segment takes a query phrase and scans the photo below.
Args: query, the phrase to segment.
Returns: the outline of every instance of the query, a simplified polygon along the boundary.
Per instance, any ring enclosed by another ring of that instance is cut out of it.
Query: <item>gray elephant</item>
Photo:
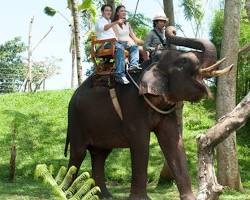
[[[230,69],[230,67],[224,70],[216,71],[220,61],[216,63],[216,50],[213,44],[206,40],[202,40],[178,37],[174,35],[170,26],[166,35],[168,39],[172,44],[189,47],[195,49],[191,51],[183,51],[170,49],[166,49],[162,54],[161,58],[158,63],[149,64],[148,62],[142,64],[143,70],[131,76],[131,82],[135,81],[135,84],[123,85],[115,84],[114,86],[123,118],[121,119],[115,110],[110,97],[109,88],[101,86],[97,86],[93,84],[93,75],[83,82],[81,86],[74,93],[69,104],[68,115],[68,129],[65,150],[66,156],[68,144],[70,144],[70,152],[69,167],[73,165],[79,168],[86,154],[86,150],[90,151],[92,163],[92,173],[97,185],[101,188],[102,193],[101,197],[110,197],[111,195],[106,187],[104,175],[104,167],[105,161],[113,148],[129,148],[131,153],[132,173],[131,187],[129,199],[134,200],[144,200],[149,199],[146,189],[147,177],[147,170],[149,155],[150,132],[154,131],[164,155],[174,176],[182,200],[194,200],[195,198],[191,189],[191,183],[187,168],[186,156],[184,151],[182,137],[178,130],[176,115],[173,108],[178,101],[199,101],[204,95],[209,95],[209,88],[204,84],[203,79],[209,77],[222,74]]]

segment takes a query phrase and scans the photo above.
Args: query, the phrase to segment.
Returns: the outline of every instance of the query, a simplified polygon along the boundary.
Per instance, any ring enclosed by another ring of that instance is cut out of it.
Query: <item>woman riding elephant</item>
[[[138,38],[137,38],[130,25],[126,20],[123,21],[125,22],[117,24],[114,26],[114,30],[117,37],[118,41],[116,44],[116,51],[115,55],[116,61],[116,72],[117,72],[116,76],[116,80],[124,84],[128,84],[129,82],[126,77],[125,74],[125,60],[124,51],[125,49],[129,51],[130,63],[129,70],[140,70],[139,63],[139,49],[137,45],[137,43],[142,43],[142,41]],[[116,8],[116,9],[114,17],[113,22],[119,20],[126,19],[126,13],[125,6],[121,5]]]

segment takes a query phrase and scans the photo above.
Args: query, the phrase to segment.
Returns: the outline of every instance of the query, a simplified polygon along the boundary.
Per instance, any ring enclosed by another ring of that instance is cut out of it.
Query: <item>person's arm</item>
[[[114,25],[112,28],[116,36],[117,39],[118,37],[118,33],[117,26],[119,25]]]
[[[138,38],[137,38],[130,25],[131,24],[127,24],[129,25],[130,34],[129,34],[132,39],[133,39],[135,43],[139,45],[143,45],[144,43],[144,41]]]
[[[144,41],[144,46],[143,46],[145,50],[150,52],[156,49],[155,48],[155,47],[152,46],[152,42],[153,36],[152,38],[153,34],[152,36],[152,30],[147,36],[145,42]]]
[[[119,24],[123,24],[125,20],[126,19],[118,19],[118,20],[111,23],[105,25],[104,27],[104,31],[106,31],[111,28],[115,26],[113,25]]]

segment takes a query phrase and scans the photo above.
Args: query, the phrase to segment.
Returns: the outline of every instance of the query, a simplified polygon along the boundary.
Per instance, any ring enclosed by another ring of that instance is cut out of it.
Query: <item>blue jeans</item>
[[[129,51],[129,57],[130,65],[138,65],[139,61],[139,50],[137,45],[128,46],[128,43],[126,42],[116,42],[115,48],[116,46],[115,57],[115,62],[116,72],[116,76],[120,77],[125,75],[125,58],[124,51],[125,49]]]

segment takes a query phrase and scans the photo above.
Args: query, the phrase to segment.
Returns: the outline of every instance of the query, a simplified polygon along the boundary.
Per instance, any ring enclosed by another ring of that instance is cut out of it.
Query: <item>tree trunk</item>
[[[246,0],[245,6],[247,13],[249,24],[250,22],[250,0]]]
[[[10,150],[10,154],[9,171],[9,179],[10,181],[14,181],[15,180],[16,166],[16,141],[17,127],[15,122],[13,120],[12,138],[12,142]]]
[[[71,74],[72,72],[71,77],[71,88],[74,88],[74,84],[75,70],[75,65],[76,51],[75,47],[73,46],[71,50],[72,60],[72,70]]]
[[[77,73],[78,81],[78,85],[79,87],[82,82],[82,69],[81,56],[80,43],[81,45],[80,38],[80,33],[79,22],[79,18],[77,10],[76,0],[71,0],[71,9],[74,25],[74,29],[75,43],[77,63]]]
[[[174,13],[174,11],[173,0],[163,0],[164,10],[164,11],[166,15],[169,19],[169,25],[171,26],[175,26]]]
[[[173,0],[163,0],[164,10],[164,11],[166,15],[169,19],[169,25],[173,26],[175,25],[174,14]],[[172,182],[173,178],[173,175],[166,161],[165,162],[160,174],[159,184],[163,184],[165,182]],[[182,124],[183,126],[182,120],[183,102],[179,102],[181,103],[178,103],[176,112],[178,120],[178,124],[181,135],[182,133]]]
[[[220,77],[218,79],[216,104],[217,118],[218,119],[226,113],[231,112],[235,106],[236,102],[236,81],[237,65],[239,45],[240,11],[240,1],[236,0],[225,0],[224,19],[224,29],[222,45],[221,53],[221,57],[226,57],[227,59],[222,68],[223,68],[233,63],[234,67],[228,75]],[[218,145],[217,151],[218,171],[218,180],[220,184],[228,186],[234,189],[242,190],[241,180],[240,177],[237,157],[236,144],[236,133],[234,132],[224,141]]]
[[[45,91],[45,85],[46,81],[45,83],[46,80],[44,78],[43,85],[43,91]]]
[[[34,18],[35,17],[32,17],[30,23],[29,29],[28,42],[28,73],[27,78],[28,76],[27,80],[28,92],[31,92],[32,90],[32,59],[31,61],[32,57],[32,50],[31,41],[32,33],[32,29]]]

